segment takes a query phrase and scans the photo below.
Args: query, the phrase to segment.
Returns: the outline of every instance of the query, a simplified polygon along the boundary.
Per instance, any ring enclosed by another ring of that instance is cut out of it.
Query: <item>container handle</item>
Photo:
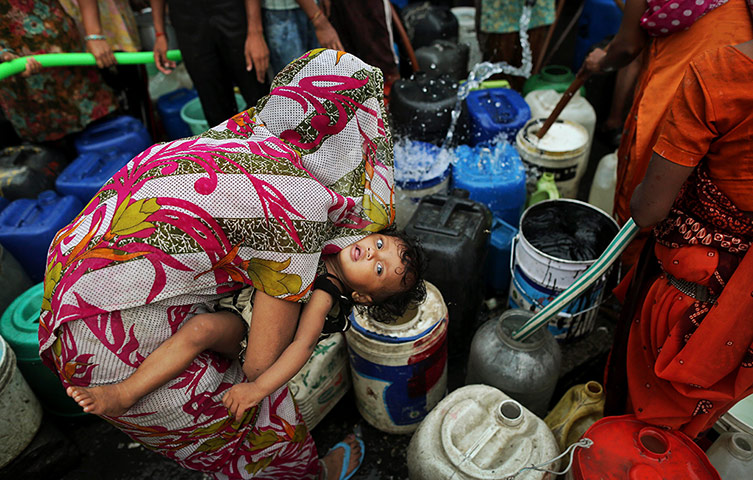
[[[444,234],[456,237],[460,236],[462,232],[456,231],[446,226],[449,221],[451,216],[456,210],[461,211],[473,211],[476,203],[470,200],[463,198],[459,198],[455,196],[448,196],[439,213],[439,221],[435,224],[423,223],[417,223],[415,226],[416,229],[435,233]],[[439,204],[442,199],[441,197],[437,198],[432,196],[421,201],[435,204]]]

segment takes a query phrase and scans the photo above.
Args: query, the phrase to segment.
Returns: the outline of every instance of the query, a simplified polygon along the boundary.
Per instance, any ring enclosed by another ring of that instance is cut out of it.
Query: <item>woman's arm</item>
[[[86,45],[86,49],[95,56],[97,65],[100,68],[110,67],[116,63],[113,51],[106,39],[102,31],[97,0],[79,0],[79,4],[84,28],[86,35],[85,39]]]
[[[640,54],[648,40],[648,35],[640,26],[640,20],[647,8],[647,0],[627,0],[621,23],[617,34],[607,47],[606,50],[596,49],[588,55],[582,68],[591,73],[598,73],[618,69],[629,64]]]
[[[695,167],[682,166],[668,160],[654,152],[642,181],[635,189],[630,204],[632,217],[637,225],[642,228],[652,226],[665,218],[669,212],[681,187]]]
[[[165,8],[165,0],[150,0],[150,4],[152,9],[152,16],[155,33],[155,39],[153,51],[154,53],[155,64],[159,71],[166,75],[171,73],[173,69],[178,65],[175,62],[167,59],[166,54],[168,47],[168,40],[166,35]]]
[[[293,340],[284,350],[278,359],[251,382],[235,385],[223,397],[223,402],[231,414],[239,421],[246,410],[257,404],[264,398],[276,391],[296,375],[310,357],[317,343],[320,334],[323,328],[325,318],[333,303],[332,296],[321,290],[315,290],[311,298],[304,308]],[[247,357],[254,356],[250,348],[251,331],[249,334],[249,346],[247,350]],[[252,326],[257,312],[255,300],[252,318]]]

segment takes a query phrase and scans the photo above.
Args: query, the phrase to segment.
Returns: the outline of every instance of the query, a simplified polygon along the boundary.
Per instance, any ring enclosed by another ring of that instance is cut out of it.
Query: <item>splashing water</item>
[[[475,65],[470,73],[466,82],[459,87],[456,102],[451,115],[450,125],[441,147],[443,151],[450,146],[458,119],[462,109],[462,103],[471,91],[479,87],[483,81],[495,74],[500,73],[527,78],[531,76],[532,64],[532,55],[528,33],[528,28],[531,18],[532,5],[527,2],[523,7],[519,23],[519,34],[522,51],[522,61],[520,67],[515,67],[505,62],[492,63],[488,62],[482,62]]]

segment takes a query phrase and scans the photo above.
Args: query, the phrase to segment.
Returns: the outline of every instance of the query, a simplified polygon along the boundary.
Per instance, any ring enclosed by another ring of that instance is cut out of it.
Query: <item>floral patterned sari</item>
[[[219,297],[248,285],[287,301],[306,301],[323,254],[332,253],[393,222],[392,144],[382,99],[382,72],[343,52],[315,49],[289,65],[276,78],[270,94],[260,100],[257,106],[198,136],[152,146],[134,158],[105,185],[71,224],[59,231],[49,250],[39,337],[41,358],[68,385],[100,385],[123,381],[154,350],[194,314],[213,310]],[[207,351],[200,355],[181,375],[135,404],[124,416],[108,419],[135,440],[190,468],[213,473],[218,478],[306,478],[318,472],[316,449],[286,386],[270,396],[235,423],[220,401],[227,388],[245,380],[240,364]]]

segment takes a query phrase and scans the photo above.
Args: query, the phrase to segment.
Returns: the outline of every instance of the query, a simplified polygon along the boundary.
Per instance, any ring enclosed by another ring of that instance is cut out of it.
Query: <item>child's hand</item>
[[[229,389],[222,399],[223,403],[228,410],[229,414],[234,417],[236,421],[240,421],[243,417],[246,411],[252,407],[256,406],[265,396],[259,392],[254,383],[244,383],[235,385]]]

